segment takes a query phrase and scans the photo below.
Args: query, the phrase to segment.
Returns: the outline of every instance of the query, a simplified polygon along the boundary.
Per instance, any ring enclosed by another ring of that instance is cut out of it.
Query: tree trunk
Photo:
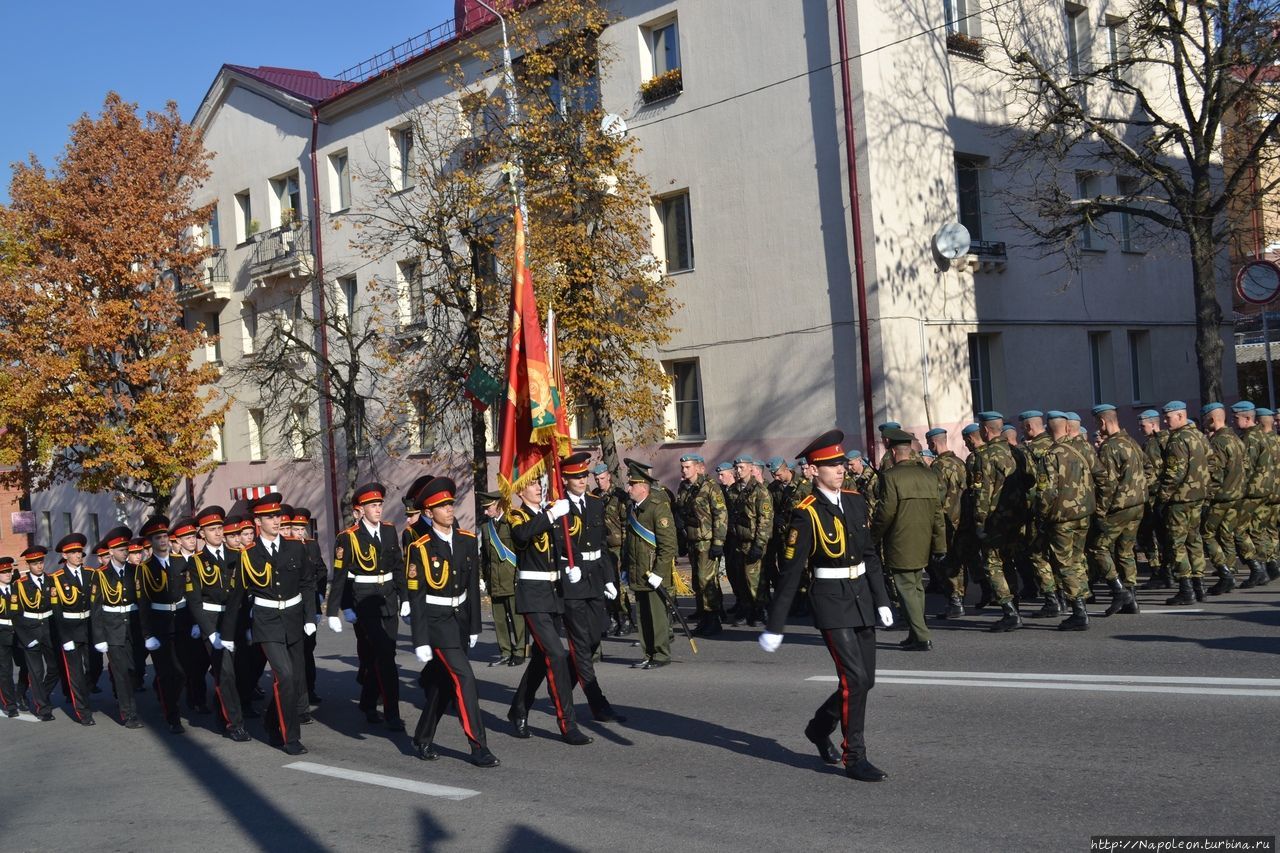
[[[344,478],[343,491],[339,508],[340,513],[350,506],[358,483],[359,471],[359,456],[355,441],[355,431],[352,427],[350,415],[345,421],[343,431],[344,439],[343,458]],[[349,522],[343,517],[338,519],[339,530],[343,528]]]
[[[611,472],[617,472],[619,464],[614,427],[610,413],[603,401],[593,397],[588,403],[597,425],[597,434],[600,444],[601,454],[606,465]]]
[[[479,492],[488,490],[488,477],[487,432],[488,424],[485,412],[473,407],[471,418],[472,451],[473,500],[475,515],[475,526],[478,527],[484,516],[479,499]]]
[[[1222,311],[1217,292],[1217,254],[1212,235],[1212,221],[1197,222],[1193,221],[1188,233],[1192,258],[1193,289],[1195,300],[1196,330],[1195,347],[1199,376],[1200,404],[1222,399],[1223,346],[1221,331]]]

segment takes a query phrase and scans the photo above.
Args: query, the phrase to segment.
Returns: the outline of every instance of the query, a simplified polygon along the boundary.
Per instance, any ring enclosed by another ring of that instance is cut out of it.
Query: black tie
[[[270,546],[269,551],[270,555],[274,557],[277,551],[278,546],[278,542],[273,542]]]
[[[72,571],[75,582],[77,586],[82,585],[79,569],[73,569]]]
[[[223,561],[223,553],[221,547],[215,551],[216,560],[220,563]]]

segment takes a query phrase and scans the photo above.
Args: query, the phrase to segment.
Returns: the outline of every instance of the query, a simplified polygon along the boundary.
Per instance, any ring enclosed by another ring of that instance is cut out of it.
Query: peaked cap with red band
[[[817,465],[830,464],[843,464],[845,460],[845,451],[842,445],[844,437],[843,432],[837,429],[828,431],[817,437],[796,456],[797,459],[803,459],[809,464]]]
[[[353,497],[353,506],[358,507],[373,503],[384,501],[386,491],[385,486],[379,483],[369,483],[359,486],[355,491]]]
[[[423,509],[428,509],[455,503],[456,485],[452,479],[444,477],[437,477],[428,482],[422,489],[418,499],[418,506]]]

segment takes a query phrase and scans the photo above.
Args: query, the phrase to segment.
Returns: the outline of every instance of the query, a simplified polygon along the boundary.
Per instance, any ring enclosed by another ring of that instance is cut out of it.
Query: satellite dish
[[[602,119],[601,124],[601,131],[606,135],[615,139],[625,136],[627,129],[626,121],[619,115],[610,113],[605,115]]]
[[[943,258],[950,260],[958,259],[969,252],[971,245],[971,235],[965,226],[957,222],[952,222],[941,227],[935,234],[932,241],[933,249]]]

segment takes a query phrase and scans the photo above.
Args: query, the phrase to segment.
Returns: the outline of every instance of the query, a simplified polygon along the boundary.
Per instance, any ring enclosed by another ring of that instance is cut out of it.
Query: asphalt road
[[[879,683],[871,693],[867,732],[870,758],[891,775],[881,784],[858,783],[821,764],[801,732],[813,709],[833,690],[831,661],[812,628],[794,626],[778,654],[766,655],[745,626],[700,643],[697,655],[678,637],[671,667],[647,672],[626,667],[640,656],[629,639],[608,640],[600,680],[613,705],[630,719],[623,725],[581,724],[596,742],[577,748],[560,743],[545,692],[530,717],[533,739],[514,740],[504,713],[521,670],[484,665],[497,654],[489,628],[474,653],[490,746],[503,762],[497,769],[474,769],[456,715],[447,715],[439,729],[440,761],[425,764],[411,755],[409,737],[368,725],[355,707],[354,636],[321,628],[318,720],[301,731],[310,753],[296,760],[267,745],[259,724],[253,743],[237,744],[218,736],[204,716],[179,737],[166,732],[151,693],[139,695],[146,729],[130,732],[112,722],[110,688],[95,697],[100,725],[84,729],[59,711],[55,723],[0,719],[1,850],[463,850],[468,851],[597,850],[1088,850],[1091,834],[1276,834],[1275,774],[1280,708],[1280,583],[1174,612],[1154,604],[1169,593],[1141,593],[1145,614],[1094,619],[1087,633],[1059,633],[1051,620],[1005,636],[985,633],[997,610],[938,625],[931,654],[899,651],[900,632],[880,632]],[[417,720],[417,661],[408,653],[407,630],[402,632],[403,713],[411,729]],[[591,716],[579,694],[579,719]]]

